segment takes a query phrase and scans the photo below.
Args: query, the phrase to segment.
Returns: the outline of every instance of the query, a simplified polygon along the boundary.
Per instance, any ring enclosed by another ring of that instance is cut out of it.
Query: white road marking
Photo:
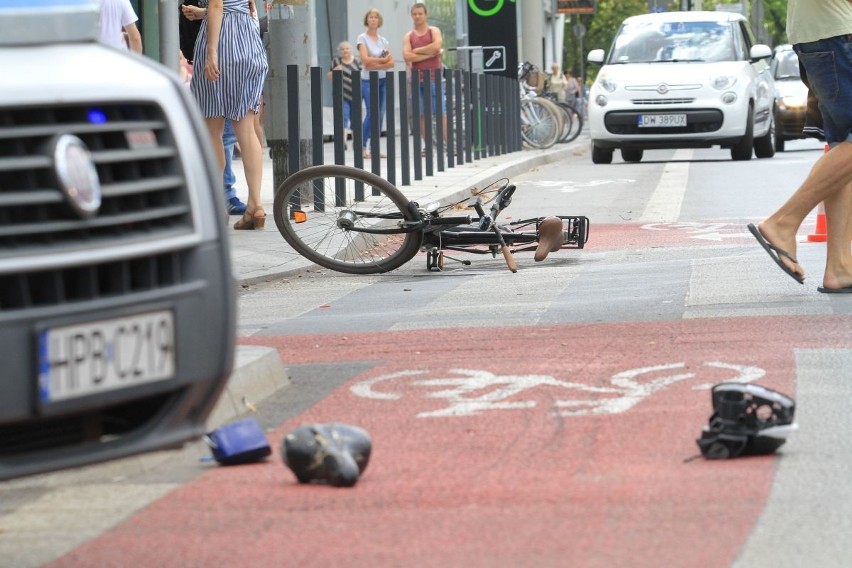
[[[679,217],[685,192],[687,187],[689,168],[693,153],[693,149],[678,149],[670,161],[665,167],[659,182],[647,204],[645,209],[639,220],[643,222],[675,222]]]

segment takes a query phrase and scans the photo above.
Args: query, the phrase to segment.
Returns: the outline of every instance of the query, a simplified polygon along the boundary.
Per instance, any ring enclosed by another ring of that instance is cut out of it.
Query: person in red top
[[[439,28],[428,25],[428,13],[426,5],[422,2],[417,2],[412,5],[410,12],[415,27],[404,35],[403,42],[403,58],[411,71],[420,73],[421,85],[421,100],[425,100],[423,96],[423,82],[427,76],[431,76],[431,87],[432,111],[436,113],[437,101],[435,79],[436,74],[443,68],[441,57],[443,53],[441,32]],[[443,93],[439,93],[443,112],[443,137],[446,142],[447,126],[446,106]],[[421,105],[420,123],[421,127],[421,136],[425,137],[425,122],[424,109]]]

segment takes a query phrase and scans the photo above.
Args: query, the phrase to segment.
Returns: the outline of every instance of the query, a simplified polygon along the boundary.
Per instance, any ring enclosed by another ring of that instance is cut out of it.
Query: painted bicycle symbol
[[[496,0],[496,4],[490,8],[483,8],[479,7],[476,0],[468,0],[468,4],[471,10],[476,14],[482,17],[488,17],[498,13],[501,9],[504,3],[504,0]],[[515,3],[516,0],[510,0],[510,2]]]
[[[675,383],[696,378],[699,372],[687,370],[686,363],[681,362],[633,369],[617,373],[611,377],[607,386],[595,386],[562,380],[546,375],[496,375],[484,370],[449,369],[450,377],[430,378],[428,370],[407,370],[383,375],[356,383],[350,389],[353,394],[368,399],[390,401],[402,399],[404,395],[391,389],[404,381],[403,391],[409,392],[411,387],[425,391],[424,397],[431,399],[442,399],[447,404],[444,408],[417,413],[420,418],[439,417],[475,416],[487,411],[529,409],[537,407],[537,400],[523,400],[523,394],[538,388],[554,387],[561,391],[585,395],[585,399],[578,397],[558,398],[553,402],[551,414],[564,417],[575,416],[616,414],[626,412],[646,398]],[[701,367],[728,370],[734,375],[725,382],[751,383],[758,380],[766,374],[760,367],[706,361]],[[709,390],[713,383],[703,383],[692,386],[693,390]]]

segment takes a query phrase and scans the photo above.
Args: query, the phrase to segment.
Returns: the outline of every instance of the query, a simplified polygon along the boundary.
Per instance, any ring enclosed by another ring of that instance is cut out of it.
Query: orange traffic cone
[[[807,237],[809,242],[827,242],[827,226],[824,207],[824,204],[821,202],[818,207],[817,222],[815,232]],[[824,152],[828,152],[830,148],[827,143],[824,147]]]
[[[824,208],[824,204],[821,202],[818,207],[817,219],[815,233],[808,235],[807,240],[810,242],[827,242],[827,226]]]

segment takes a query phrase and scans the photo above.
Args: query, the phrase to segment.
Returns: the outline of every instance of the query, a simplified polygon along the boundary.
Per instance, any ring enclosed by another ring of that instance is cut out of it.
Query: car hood
[[[725,62],[707,63],[697,62],[687,63],[655,63],[651,64],[639,63],[608,65],[602,68],[597,79],[605,78],[615,82],[620,87],[628,87],[651,86],[655,88],[662,83],[671,86],[681,85],[696,88],[709,83],[712,79],[721,75],[737,75],[744,62]]]

